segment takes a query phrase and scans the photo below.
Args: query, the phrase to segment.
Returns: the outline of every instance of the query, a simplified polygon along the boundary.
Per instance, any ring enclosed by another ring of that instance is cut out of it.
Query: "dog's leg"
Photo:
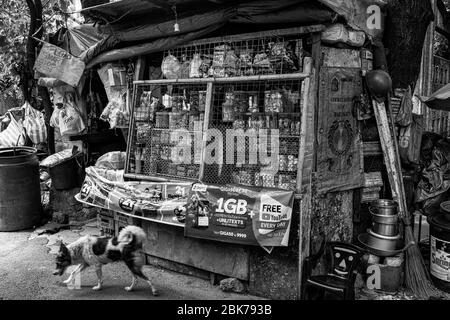
[[[141,267],[140,269],[134,268],[135,269],[131,269],[131,270],[134,275],[143,279],[150,285],[152,292],[153,295],[156,296],[159,294],[158,291],[151,282],[148,277],[144,275]]]
[[[84,270],[84,269],[88,266],[84,264],[80,264],[70,273],[69,278],[62,282],[65,284],[68,284],[72,282],[75,274]]]
[[[100,265],[96,265],[95,267],[97,276],[98,278],[98,284],[91,289],[96,290],[101,290],[102,288],[102,281],[103,283],[102,275],[102,266]]]
[[[133,274],[133,277],[131,285],[127,287],[125,287],[125,290],[130,292],[131,291],[132,291],[134,287],[138,281],[138,280],[137,276]]]

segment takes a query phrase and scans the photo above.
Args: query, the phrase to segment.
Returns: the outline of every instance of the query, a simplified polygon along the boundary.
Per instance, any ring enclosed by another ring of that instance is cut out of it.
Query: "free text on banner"
[[[288,242],[294,197],[293,191],[288,191],[236,185],[214,185],[194,184],[191,190],[188,201],[185,228],[185,236],[248,245],[259,245],[263,247],[287,246]]]
[[[56,46],[46,43],[45,42],[36,60],[34,68],[37,72],[44,74],[45,76],[55,78],[75,87],[77,86],[85,68],[84,62],[73,56],[68,52]]]

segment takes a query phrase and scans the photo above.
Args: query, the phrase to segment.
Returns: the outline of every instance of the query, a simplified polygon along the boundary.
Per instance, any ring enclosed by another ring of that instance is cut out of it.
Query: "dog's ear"
[[[60,247],[59,251],[64,254],[67,254],[69,252],[67,247],[63,242],[62,240],[60,243]]]

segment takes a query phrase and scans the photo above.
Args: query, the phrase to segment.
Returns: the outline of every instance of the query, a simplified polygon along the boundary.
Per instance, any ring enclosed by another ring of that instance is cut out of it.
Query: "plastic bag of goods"
[[[112,151],[114,152],[109,152],[101,156],[100,156],[96,162],[95,167],[100,168],[118,170],[124,169],[125,164],[126,154],[125,152],[117,151]]]
[[[66,149],[59,152],[49,156],[44,159],[40,162],[40,166],[43,167],[51,167],[59,163],[60,163],[69,158],[73,155],[72,150],[73,149]]]
[[[163,74],[165,78],[170,79],[174,79],[179,78],[181,70],[181,65],[177,58],[170,54],[164,58],[162,62],[161,69]]]
[[[61,135],[73,135],[78,134],[84,130],[85,126],[84,122],[80,113],[74,106],[74,105],[70,103],[66,103],[60,111],[59,116],[59,126]]]

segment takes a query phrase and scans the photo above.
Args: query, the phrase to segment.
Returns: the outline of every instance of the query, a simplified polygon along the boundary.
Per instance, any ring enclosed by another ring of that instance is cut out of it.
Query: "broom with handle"
[[[416,296],[422,299],[430,298],[432,296],[438,296],[442,294],[432,285],[431,281],[418,245],[415,241],[411,224],[411,214],[407,208],[406,195],[404,187],[398,144],[396,135],[390,98],[390,94],[388,92],[387,100],[389,116],[389,120],[393,136],[393,142],[395,151],[396,161],[395,160],[396,170],[400,182],[399,184],[400,190],[397,190],[398,200],[402,202],[400,206],[400,215],[402,218],[404,225],[404,231],[406,243],[413,243],[408,248],[406,252],[405,281],[406,283],[406,288]]]

